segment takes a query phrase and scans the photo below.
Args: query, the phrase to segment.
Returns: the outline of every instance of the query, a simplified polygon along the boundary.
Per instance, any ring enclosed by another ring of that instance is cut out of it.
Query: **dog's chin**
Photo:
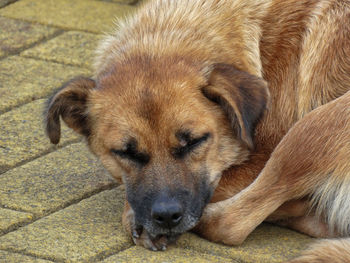
[[[200,217],[186,216],[179,225],[175,227],[170,229],[168,228],[162,228],[156,225],[151,222],[146,222],[143,226],[148,233],[152,238],[156,238],[162,236],[166,236],[171,242],[171,240],[175,241],[180,235],[190,230],[195,227],[195,226],[199,221]]]

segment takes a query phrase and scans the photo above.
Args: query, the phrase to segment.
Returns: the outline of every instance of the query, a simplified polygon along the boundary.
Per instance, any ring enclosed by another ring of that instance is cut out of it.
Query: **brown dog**
[[[349,182],[350,178],[349,143],[349,93],[345,94],[350,87],[350,1],[332,0],[154,0],[147,3],[132,17],[120,25],[116,33],[106,38],[99,46],[94,79],[78,78],[71,81],[51,98],[47,112],[47,133],[54,144],[60,140],[60,117],[73,129],[86,137],[89,146],[115,178],[120,179],[126,184],[126,203],[123,222],[136,243],[154,250],[163,249],[180,234],[193,228],[208,239],[229,244],[240,244],[262,220],[269,220],[317,237],[350,236],[350,205]],[[312,262],[323,255],[309,250],[309,255],[297,262]],[[337,249],[346,249],[350,242],[340,240]]]

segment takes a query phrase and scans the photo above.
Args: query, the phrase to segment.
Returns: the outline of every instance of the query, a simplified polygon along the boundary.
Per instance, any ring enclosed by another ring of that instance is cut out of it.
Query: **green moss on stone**
[[[96,258],[117,253],[130,247],[132,243],[129,236],[125,233],[121,223],[121,218],[124,202],[124,189],[119,187],[113,190],[108,190],[80,202],[50,215],[6,235],[0,237],[0,249],[15,251],[19,251],[40,257],[51,258],[57,261],[72,262],[97,262]]]
[[[53,35],[60,30],[54,28],[18,20],[2,17],[0,17],[0,23],[1,27],[0,34],[0,57],[10,54],[29,46],[39,41],[49,37]]]
[[[57,0],[53,1],[41,0],[21,0],[0,10],[0,15],[7,17],[21,19],[28,21],[31,21],[43,24],[56,26],[64,29],[75,30],[80,30],[98,33],[102,33],[112,29],[115,19],[121,18],[134,9],[135,8],[127,5],[99,1],[87,0]]]
[[[153,252],[142,247],[136,246],[121,252],[104,260],[103,263],[112,263],[116,262],[121,263],[127,263],[131,262],[136,263],[157,263],[161,262],[182,263],[216,263],[231,262],[239,262],[228,258],[225,258],[215,255],[200,253],[196,251],[186,249],[178,248],[171,246],[166,251],[162,252]]]
[[[0,250],[0,262],[13,263],[23,263],[21,262],[30,263],[48,263],[53,261],[51,261],[45,260],[32,257],[23,255],[16,253],[9,252]]]
[[[32,221],[33,217],[33,215],[29,213],[20,212],[7,209],[0,208],[0,234],[11,229],[11,227]]]
[[[71,31],[63,34],[57,37],[42,44],[36,46],[30,49],[24,51],[21,55],[26,57],[30,57],[39,58],[45,60],[78,66],[92,68],[92,64],[94,55],[94,52],[101,37],[100,35],[82,32]]]
[[[88,150],[84,143],[79,143],[67,146],[52,153],[46,155],[19,167],[13,169],[0,175],[0,205],[19,210],[31,212],[37,216],[42,216],[46,214],[57,210],[75,201],[90,195],[95,192],[108,188],[116,184],[116,183],[108,174],[99,162]]]

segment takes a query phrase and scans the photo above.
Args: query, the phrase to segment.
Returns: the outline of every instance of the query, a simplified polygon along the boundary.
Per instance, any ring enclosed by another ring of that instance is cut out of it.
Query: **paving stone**
[[[131,241],[124,231],[121,224],[121,216],[124,203],[124,189],[122,186],[112,190],[107,190],[41,219],[33,223],[0,237],[0,249],[23,253],[46,258],[58,261],[71,262],[79,262],[86,261],[95,262],[102,258],[128,248],[132,245]]]
[[[115,3],[128,4],[135,4],[139,2],[141,2],[141,0],[98,0],[100,1],[111,2]]]
[[[0,250],[0,262],[13,263],[24,263],[22,262],[31,263],[46,263],[53,262],[47,260],[39,259],[32,257],[16,253],[9,252]]]
[[[106,263],[116,263],[114,262],[123,263],[130,263],[128,262],[139,263],[143,262],[146,263],[201,263],[220,262],[218,263],[227,262],[238,262],[231,259],[225,258],[219,256],[207,254],[189,250],[172,247],[163,252],[153,252],[142,247],[135,246],[129,249],[128,249],[108,258],[101,262]]]
[[[86,0],[54,0],[22,0],[0,10],[0,15],[8,17],[32,21],[48,25],[52,25],[66,29],[73,29],[99,33],[110,31],[113,27],[113,22],[117,18],[123,17],[130,11],[134,9],[134,7],[119,4],[100,1]]]
[[[0,130],[0,173],[1,173],[19,164],[39,156],[47,152],[52,151],[68,143],[80,140],[82,138],[68,128],[62,123],[63,128],[61,136],[61,140],[59,146],[52,145],[46,135],[44,129],[43,114],[46,102],[46,99],[41,99],[24,105],[11,111],[5,113],[0,116],[1,129]]]
[[[4,56],[8,54],[12,54],[16,51],[22,49],[35,43],[41,40],[53,35],[60,30],[54,28],[18,20],[2,17],[0,17],[0,23],[1,27],[0,34],[0,57]]]
[[[52,94],[54,90],[61,86],[65,82],[78,75],[91,75],[89,70],[55,63],[14,56],[0,60],[0,98],[5,98],[0,100],[0,113],[7,111],[14,107],[31,101],[36,99],[45,97]]]
[[[253,263],[257,262],[264,263],[272,263],[283,262],[288,259],[294,258],[300,254],[301,250],[305,249],[314,239],[311,238],[293,231],[268,224],[263,224],[256,229],[241,246],[227,246],[211,242],[201,238],[196,235],[189,233],[184,234],[178,241],[177,244],[179,247],[183,247],[187,249],[192,249],[204,253],[208,253],[237,260],[240,262]]]
[[[0,235],[14,226],[29,222],[33,219],[33,215],[29,213],[20,212],[7,209],[0,208]],[[0,258],[1,260],[1,255]]]
[[[37,216],[42,216],[50,212],[55,211],[94,193],[116,185],[116,182],[108,174],[99,162],[88,150],[84,143],[76,143],[68,146],[37,159],[19,167],[12,169],[4,174],[0,175],[0,205],[13,209],[30,212]]]
[[[42,44],[36,46],[30,49],[24,51],[21,55],[28,57],[34,57],[46,60],[67,64],[79,66],[87,67],[91,68],[92,62],[93,62],[94,52],[101,37],[102,36],[94,34],[88,33],[71,31],[63,34],[57,37]]]
[[[0,8],[5,6],[18,0],[0,0]]]

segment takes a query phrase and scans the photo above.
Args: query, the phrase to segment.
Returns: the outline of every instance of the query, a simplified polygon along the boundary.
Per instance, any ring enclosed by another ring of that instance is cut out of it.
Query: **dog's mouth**
[[[151,235],[149,235],[153,238],[151,239],[155,241],[165,238],[166,239],[168,244],[175,243],[177,239],[182,235],[178,233],[177,234],[175,233],[170,233],[168,234],[160,234],[155,236],[155,237]]]

